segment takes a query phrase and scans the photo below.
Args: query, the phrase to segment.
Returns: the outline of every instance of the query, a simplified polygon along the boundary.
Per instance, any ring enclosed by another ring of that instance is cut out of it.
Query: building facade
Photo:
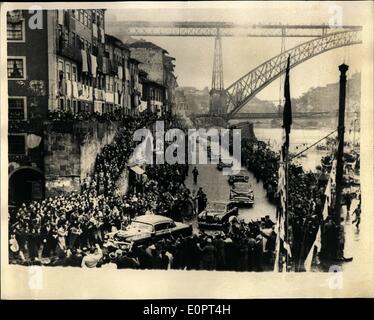
[[[65,155],[64,146],[59,144],[60,136],[51,137],[49,130],[55,116],[69,117],[75,120],[88,119],[93,115],[112,114],[131,114],[136,115],[147,109],[162,115],[172,96],[173,74],[172,58],[165,58],[167,51],[155,45],[126,45],[119,39],[105,33],[105,10],[95,9],[88,10],[73,9],[69,10],[43,10],[32,13],[26,10],[7,12],[7,32],[8,54],[7,60],[9,129],[8,138],[10,203],[28,202],[33,199],[42,199],[46,194],[46,188],[52,172],[53,177],[65,176],[66,181],[72,176],[79,180],[83,164],[77,169]],[[101,140],[87,150],[87,146],[73,146],[75,139],[65,138],[65,142],[72,145],[66,150],[80,150],[94,159],[95,154],[103,144]],[[58,167],[53,162],[53,155],[59,153],[62,158],[58,158]],[[114,136],[111,132],[100,136]],[[76,159],[83,158],[77,153]]]
[[[174,93],[177,86],[176,78],[174,74],[174,66],[173,62],[175,58],[169,56],[167,51],[151,42],[140,40],[128,44],[131,51],[131,57],[139,61],[139,69],[147,74],[147,79],[143,77],[142,88],[142,95],[141,99],[150,111],[156,112],[161,116],[166,112],[170,112],[173,104],[175,101]]]

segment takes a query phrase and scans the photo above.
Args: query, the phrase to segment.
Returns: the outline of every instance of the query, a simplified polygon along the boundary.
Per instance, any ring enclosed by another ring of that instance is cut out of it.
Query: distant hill
[[[253,97],[239,112],[240,113],[273,113],[278,111],[278,109],[277,105],[272,102],[264,100],[258,99],[257,97]]]
[[[293,110],[303,112],[331,111],[338,109],[339,99],[339,81],[322,87],[311,88],[300,97],[292,100]],[[348,111],[360,110],[361,90],[361,73],[355,73],[347,80],[346,109]]]
[[[294,111],[301,112],[313,112],[337,110],[339,101],[339,82],[334,83],[321,87],[312,87],[300,97],[292,99],[292,107]],[[355,73],[347,81],[347,90],[346,111],[353,111],[360,110],[361,90],[361,73]],[[274,103],[271,101],[263,100],[253,97],[239,112],[243,113],[247,112],[256,113],[270,113],[278,111],[278,103]]]

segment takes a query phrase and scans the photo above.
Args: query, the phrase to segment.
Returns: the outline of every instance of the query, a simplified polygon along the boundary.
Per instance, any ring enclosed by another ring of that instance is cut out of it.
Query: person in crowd
[[[102,250],[98,244],[97,243],[95,247],[91,247],[88,254],[83,257],[81,265],[82,268],[95,268],[98,264],[103,255],[103,254]]]
[[[192,171],[194,184],[198,183],[197,182],[197,180],[199,173],[198,169],[196,167],[196,165]]]
[[[355,215],[355,219],[351,222],[354,223],[355,223],[355,225],[358,232],[361,218],[361,203],[359,203],[357,207],[353,212],[352,215]]]
[[[216,268],[216,259],[217,251],[216,247],[212,244],[212,238],[210,237],[206,239],[206,243],[203,247],[198,243],[197,245],[200,250],[202,254],[202,269],[205,270],[215,270]]]

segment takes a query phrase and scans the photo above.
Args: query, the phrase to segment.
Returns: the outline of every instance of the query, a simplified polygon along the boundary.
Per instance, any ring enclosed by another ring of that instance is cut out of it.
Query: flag
[[[291,130],[292,120],[292,116],[291,101],[289,81],[290,57],[289,55],[287,62],[286,73],[284,88],[284,93],[285,103],[283,111],[283,124],[284,132],[282,149],[280,157],[280,161],[278,175],[278,190],[280,202],[278,215],[277,218],[277,233],[276,256],[275,260],[274,271],[279,271],[279,266],[280,252],[282,247],[286,251],[288,256],[292,257],[290,245],[287,240],[287,228],[288,228],[286,220],[288,212],[287,207],[287,172],[288,168],[287,161],[289,145],[289,135]]]
[[[280,235],[279,230],[277,233],[276,243],[275,247],[276,253],[274,264],[274,272],[279,272],[279,263],[280,249]],[[277,226],[278,227],[278,223]],[[278,230],[278,228],[276,229]]]
[[[290,93],[289,77],[290,63],[290,56],[288,56],[287,63],[285,80],[284,89],[284,93],[285,103],[283,111],[283,128],[285,129],[286,137],[286,143],[285,147],[288,148],[289,146],[289,135],[291,130],[292,120],[291,95],[290,97]]]
[[[321,249],[321,227],[320,225],[317,233],[316,238],[304,262],[304,267],[307,272],[311,271],[312,264],[314,255],[315,253],[315,248],[317,254],[320,253]]]
[[[322,213],[324,221],[327,217],[329,212],[329,209],[332,205],[332,188],[335,184],[336,162],[335,158],[332,163],[332,169],[331,169],[328,181],[325,192],[325,199],[324,208]],[[314,254],[315,249],[316,247],[317,251],[318,254],[321,250],[321,226],[319,226],[318,232],[317,232],[315,241],[314,242],[309,252],[307,257],[304,262],[304,266],[306,271],[310,271],[312,265]]]

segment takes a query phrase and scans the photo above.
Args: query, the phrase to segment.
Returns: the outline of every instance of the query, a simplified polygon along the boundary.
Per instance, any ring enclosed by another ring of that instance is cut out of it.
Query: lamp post
[[[343,159],[344,144],[345,118],[345,109],[346,87],[346,82],[347,80],[346,73],[349,67],[344,64],[339,66],[340,75],[339,108],[338,135],[338,147],[336,155],[337,162],[336,169],[336,183],[334,217],[336,225],[338,229],[337,235],[336,239],[337,257],[343,257],[343,253],[339,251],[341,250],[339,243],[340,241],[339,236],[341,227],[341,207],[342,193],[343,185],[342,187],[343,169],[344,164]]]

